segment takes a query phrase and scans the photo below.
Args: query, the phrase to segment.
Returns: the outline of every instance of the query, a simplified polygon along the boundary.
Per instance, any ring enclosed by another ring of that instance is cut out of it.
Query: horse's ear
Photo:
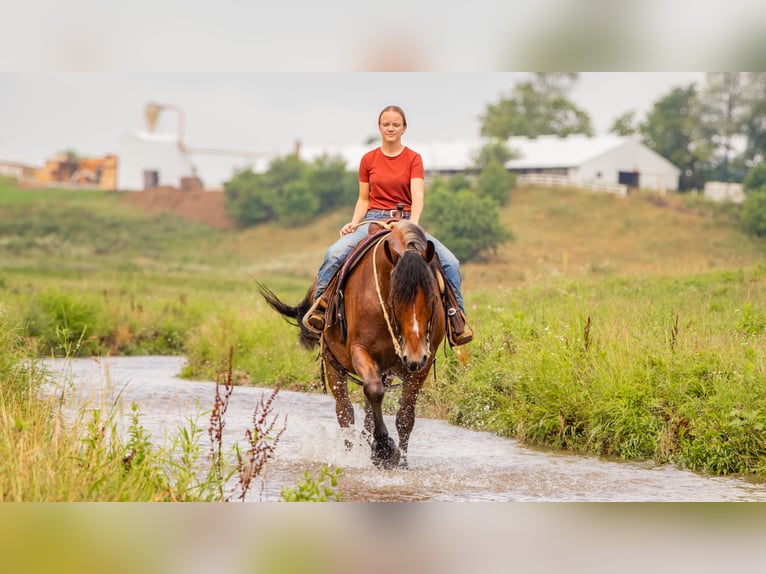
[[[433,258],[435,254],[435,247],[432,241],[428,239],[426,247],[423,253],[424,260],[429,264]]]
[[[400,256],[398,252],[391,247],[390,241],[386,240],[384,242],[384,252],[387,258],[391,263],[391,264],[395,266]]]

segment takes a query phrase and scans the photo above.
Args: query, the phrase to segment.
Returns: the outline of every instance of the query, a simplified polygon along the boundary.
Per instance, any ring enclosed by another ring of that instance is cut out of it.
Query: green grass
[[[517,189],[501,216],[517,238],[483,262],[463,265],[464,293],[476,339],[467,348],[468,362],[464,365],[452,351],[439,355],[438,380],[429,379],[419,403],[419,416],[443,416],[454,423],[519,439],[524,442],[631,460],[670,462],[701,472],[766,476],[766,401],[766,242],[749,237],[738,228],[738,209],[689,198],[634,195],[624,199],[576,191]],[[10,189],[0,195],[0,236],[14,238],[0,242],[0,311],[39,354],[184,354],[189,360],[185,375],[213,379],[226,369],[231,348],[233,381],[311,391],[320,389],[317,354],[298,347],[297,330],[268,308],[256,291],[254,279],[267,284],[287,302],[298,302],[308,288],[325,248],[333,239],[347,214],[335,214],[296,231],[269,226],[243,231],[215,230],[171,216],[148,216],[122,205],[117,195],[94,192],[71,195],[69,191],[31,192]]]

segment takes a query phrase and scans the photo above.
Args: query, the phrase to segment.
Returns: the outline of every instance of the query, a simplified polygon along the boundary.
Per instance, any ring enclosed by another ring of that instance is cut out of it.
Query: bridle
[[[389,317],[388,307],[385,302],[381,290],[377,262],[377,250],[379,246],[385,239],[384,238],[377,242],[373,250],[373,273],[376,292],[382,313],[395,351],[400,360],[403,360],[403,355],[400,338],[396,333],[401,333],[394,309]],[[425,347],[430,350],[430,344],[433,327],[436,303],[432,299],[431,306],[431,311],[426,328]]]

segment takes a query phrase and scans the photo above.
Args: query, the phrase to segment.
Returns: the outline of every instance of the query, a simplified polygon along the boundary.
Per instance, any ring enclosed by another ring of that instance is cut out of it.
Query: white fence
[[[583,189],[591,191],[613,193],[623,197],[627,195],[627,186],[623,184],[608,184],[574,178],[562,175],[533,173],[531,174],[520,174],[517,178],[517,185],[522,186],[539,186],[569,188]]]

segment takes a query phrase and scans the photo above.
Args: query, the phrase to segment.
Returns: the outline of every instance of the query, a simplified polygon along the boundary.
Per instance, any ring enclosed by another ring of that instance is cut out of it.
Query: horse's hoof
[[[401,457],[401,453],[396,444],[391,437],[387,437],[384,442],[374,441],[372,445],[372,461],[375,467],[389,470],[397,467]]]

